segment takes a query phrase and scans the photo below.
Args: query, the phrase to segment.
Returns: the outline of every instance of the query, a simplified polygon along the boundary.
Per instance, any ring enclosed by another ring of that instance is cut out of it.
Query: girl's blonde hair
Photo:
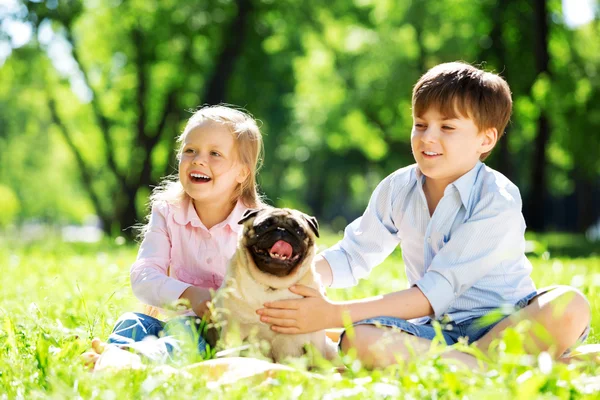
[[[188,121],[182,133],[177,139],[177,159],[180,159],[184,141],[189,133],[203,122],[209,121],[223,125],[229,129],[236,141],[236,147],[238,154],[238,161],[245,165],[248,169],[249,174],[246,180],[240,184],[232,201],[234,203],[240,200],[248,207],[259,208],[264,205],[257,187],[256,175],[262,164],[263,143],[261,134],[256,121],[252,116],[241,110],[226,105],[204,106],[193,113]],[[178,175],[174,174],[165,178],[153,191],[150,197],[150,209],[156,202],[165,202],[176,205],[181,204],[188,196],[179,180]],[[145,234],[147,225],[141,231],[141,239]]]

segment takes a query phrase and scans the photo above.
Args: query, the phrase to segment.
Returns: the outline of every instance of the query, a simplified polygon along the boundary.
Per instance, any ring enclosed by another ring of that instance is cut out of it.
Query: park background
[[[263,193],[273,205],[300,208],[339,231],[362,212],[375,185],[394,170],[414,162],[410,150],[411,111],[410,104],[412,86],[427,69],[441,62],[462,60],[502,74],[513,90],[514,112],[506,135],[486,162],[515,182],[521,190],[528,229],[535,231],[567,231],[585,233],[600,220],[600,29],[593,13],[594,2],[588,0],[440,1],[264,1],[258,0],[186,1],[0,1],[0,224],[4,227],[34,222],[58,225],[93,223],[94,217],[107,234],[132,237],[129,227],[144,219],[149,191],[163,176],[175,172],[174,141],[195,107],[223,102],[242,106],[262,122],[266,151],[259,181]]]
[[[527,249],[536,285],[570,284],[585,292],[594,310],[590,342],[598,343],[600,312],[600,18],[597,0],[411,0],[302,0],[142,0],[34,1],[0,0],[0,286],[0,398],[78,397],[165,397],[192,393],[216,397],[269,396],[316,398],[335,393],[339,396],[484,397],[492,393],[505,398],[548,396],[564,398],[595,396],[600,389],[597,364],[587,363],[572,369],[523,356],[520,336],[511,333],[500,351],[497,375],[454,370],[439,361],[420,360],[387,373],[370,373],[353,364],[349,376],[325,380],[293,375],[278,377],[279,384],[209,390],[202,379],[192,382],[185,376],[164,378],[153,369],[108,377],[88,374],[77,360],[93,336],[106,337],[120,313],[140,308],[128,285],[128,269],[136,256],[133,225],[145,221],[149,193],[162,177],[175,171],[174,141],[195,107],[225,102],[243,107],[260,120],[265,141],[265,157],[258,182],[271,205],[295,207],[318,217],[324,231],[319,247],[334,244],[346,224],[361,214],[376,183],[394,170],[410,164],[411,87],[427,69],[441,62],[462,60],[502,74],[513,90],[514,112],[507,131],[486,163],[509,177],[521,190],[528,229]],[[358,286],[350,290],[328,290],[331,299],[349,299],[383,294],[406,286],[399,249]]]

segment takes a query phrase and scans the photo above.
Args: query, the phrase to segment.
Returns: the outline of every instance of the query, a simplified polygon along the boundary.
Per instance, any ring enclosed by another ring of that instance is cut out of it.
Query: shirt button
[[[427,239],[427,243],[431,243],[431,239],[429,236]]]
[[[206,262],[208,263],[206,264],[211,264],[212,262],[212,258],[207,258]]]

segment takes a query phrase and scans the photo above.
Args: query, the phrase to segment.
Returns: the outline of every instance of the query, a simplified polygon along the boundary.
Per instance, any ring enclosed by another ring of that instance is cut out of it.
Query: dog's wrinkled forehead
[[[273,209],[268,212],[262,212],[257,215],[253,221],[253,225],[259,225],[264,222],[268,220],[272,221],[276,221],[279,223],[285,223],[292,220],[300,220],[300,215],[294,215],[293,210],[285,209]]]
[[[297,210],[284,208],[265,208],[263,209],[249,209],[245,211],[239,223],[239,224],[243,224],[248,228],[260,225],[265,222],[275,222],[279,224],[289,224],[300,227],[306,232],[311,231],[319,238],[318,225],[316,218],[307,215]]]

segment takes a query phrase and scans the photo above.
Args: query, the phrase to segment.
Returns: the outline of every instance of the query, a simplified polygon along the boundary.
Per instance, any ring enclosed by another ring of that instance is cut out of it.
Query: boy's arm
[[[297,286],[289,289],[294,293],[304,296],[304,299],[279,301],[265,304],[266,308],[257,311],[261,317],[261,321],[272,325],[272,330],[281,333],[293,334],[311,332],[324,329],[341,327],[350,322],[354,323],[364,319],[380,316],[386,316],[404,319],[411,319],[431,315],[433,310],[428,300],[417,286],[409,289],[380,296],[357,300],[341,302],[331,302],[326,299],[316,290],[303,286]]]
[[[342,288],[356,285],[358,280],[368,275],[373,268],[385,260],[397,246],[400,240],[394,219],[394,204],[403,201],[398,194],[398,184],[394,182],[396,175],[392,174],[383,180],[376,188],[363,215],[346,227],[343,239],[335,245],[321,253],[317,260],[317,272],[323,275],[322,280],[326,287]]]
[[[324,287],[330,287],[333,279],[332,270],[330,265],[326,259],[320,254],[315,257],[315,269],[317,273],[320,278],[321,282]]]
[[[300,285],[289,288],[292,292],[301,295],[305,299],[295,300],[286,300],[265,304],[265,308],[257,311],[263,322],[271,324],[274,331],[282,333],[303,333],[322,329],[342,327],[347,322],[355,322],[377,316],[388,316],[406,319],[417,318],[433,314],[433,309],[429,301],[417,286],[409,289],[380,296],[344,302],[332,302],[323,297],[319,291]],[[331,285],[332,277],[332,272],[328,261],[319,254],[315,262],[316,271],[320,276],[322,284],[326,287]]]
[[[484,196],[479,202],[470,218],[453,233],[451,238],[437,254],[423,277],[410,289],[382,296],[356,301],[333,303],[307,288],[292,288],[292,292],[306,296],[306,299],[281,301],[268,304],[267,308],[259,310],[259,314],[267,316],[275,331],[289,333],[300,333],[341,326],[343,312],[349,313],[353,322],[367,318],[386,315],[405,319],[434,315],[440,318],[457,298],[469,288],[493,269],[502,266],[521,262],[519,258],[524,258],[524,234],[525,226],[521,210],[520,196],[496,192]],[[317,266],[318,271],[327,271],[325,264],[319,262]]]

